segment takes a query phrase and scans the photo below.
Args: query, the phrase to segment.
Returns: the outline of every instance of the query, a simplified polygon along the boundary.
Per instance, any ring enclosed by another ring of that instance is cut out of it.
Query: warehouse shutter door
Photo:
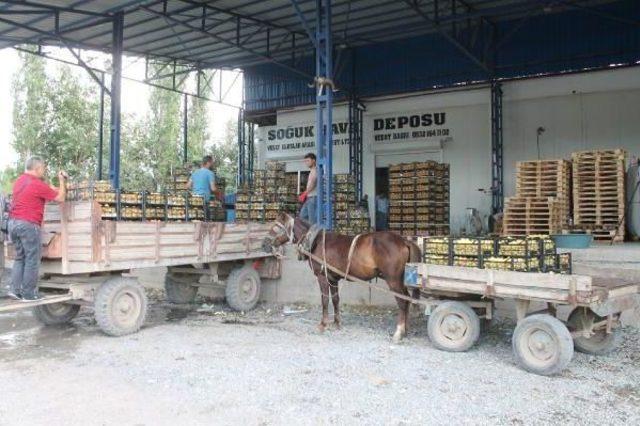
[[[441,162],[443,158],[441,149],[433,151],[424,151],[392,154],[392,153],[377,154],[375,157],[375,197],[383,196],[388,200],[389,194],[389,188],[388,184],[389,174],[389,166],[395,164],[417,162],[422,162],[430,160],[434,161]],[[370,211],[374,226],[376,230],[384,230],[388,229],[388,203],[384,211],[377,212],[378,202],[374,202],[370,204],[377,211]]]

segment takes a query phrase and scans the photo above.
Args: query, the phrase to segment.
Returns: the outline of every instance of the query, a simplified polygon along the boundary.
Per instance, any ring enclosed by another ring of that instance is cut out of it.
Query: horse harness
[[[316,244],[319,234],[322,233],[322,257],[321,268],[328,283],[331,285],[328,279],[328,270],[326,256],[326,230],[314,224],[308,230],[298,243],[294,242],[294,219],[290,217],[289,228],[276,220],[276,225],[284,230],[290,242],[293,244],[297,251],[299,260],[307,260],[311,269],[313,269],[312,264],[312,259],[307,253],[311,253]],[[347,268],[343,275],[348,275],[350,270],[353,257],[358,240],[364,234],[359,234],[355,236],[350,245],[347,261]]]
[[[298,244],[294,240],[294,219],[289,216],[289,221],[290,229],[286,226],[277,221],[275,223],[277,227],[282,228],[288,239],[294,246],[299,253],[307,257],[310,265],[312,260],[322,264],[326,278],[328,269],[345,279],[365,285],[372,289],[389,294],[397,298],[413,303],[417,303],[426,306],[424,303],[413,298],[393,291],[381,288],[356,277],[349,275],[352,257],[358,240],[363,234],[356,235],[352,241],[349,251],[347,267],[346,271],[342,271],[332,266],[327,264],[326,259],[325,240],[326,242],[326,231],[322,228],[323,238],[323,257],[320,258],[311,253],[311,250],[306,250],[299,244],[307,239],[308,231]],[[316,232],[314,240],[318,237]],[[310,245],[313,247],[313,240]],[[327,281],[330,285],[332,284]]]

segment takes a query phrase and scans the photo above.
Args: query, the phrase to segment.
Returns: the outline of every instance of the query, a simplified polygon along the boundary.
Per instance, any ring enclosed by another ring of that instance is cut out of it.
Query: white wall
[[[640,68],[622,69],[508,83],[504,85],[504,128],[505,194],[509,196],[515,194],[515,165],[517,161],[537,159],[536,140],[536,129],[541,126],[546,129],[540,138],[541,159],[570,158],[573,151],[594,149],[623,148],[632,156],[640,154]]]
[[[505,83],[503,87],[505,184],[505,195],[513,195],[515,186],[514,170],[516,161],[536,159],[536,129],[541,126],[546,129],[540,139],[541,158],[570,158],[571,152],[579,150],[623,147],[632,155],[640,154],[640,69],[636,67],[563,76],[532,79]],[[417,159],[426,156],[431,158],[437,150],[443,161],[451,165],[451,225],[455,232],[465,225],[465,207],[476,207],[486,216],[490,210],[490,196],[479,191],[479,187],[487,190],[491,184],[491,136],[489,88],[482,88],[365,100],[363,169],[364,191],[373,203],[375,176],[375,155],[380,152],[414,153]],[[441,111],[446,111],[448,123],[452,130],[452,137],[440,144],[397,143],[391,148],[377,146],[372,142],[373,118],[386,114]],[[311,123],[315,121],[314,108],[308,107],[278,112],[278,126]],[[334,156],[334,171],[339,174],[348,171],[348,149]],[[347,111],[345,105],[335,107],[334,121],[346,119]]]
[[[442,161],[450,164],[450,208],[452,229],[457,230],[465,223],[465,207],[475,207],[487,213],[490,211],[490,197],[482,194],[477,188],[489,188],[491,184],[491,169],[485,165],[490,164],[490,121],[486,119],[490,115],[489,95],[488,88],[434,95],[427,95],[365,102],[367,109],[364,121],[363,189],[366,194],[374,194],[375,174],[375,153],[370,138],[373,121],[366,118],[387,114],[391,111],[410,112],[446,110],[448,123],[452,130],[452,138],[442,144]],[[396,152],[413,152],[420,151],[419,147],[412,145],[404,150],[401,146]],[[423,147],[422,150],[433,150],[433,147]],[[374,196],[369,195],[372,204]],[[415,161],[422,160],[417,155]],[[370,211],[374,210],[371,203]]]

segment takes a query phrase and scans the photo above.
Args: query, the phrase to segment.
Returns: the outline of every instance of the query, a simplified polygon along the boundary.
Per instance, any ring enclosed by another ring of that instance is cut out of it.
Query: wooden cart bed
[[[123,270],[148,267],[182,265],[268,257],[273,255],[262,250],[262,241],[269,231],[270,225],[257,223],[235,224],[211,222],[118,221],[101,220],[100,204],[90,201],[78,201],[46,205],[43,229],[43,254],[42,271],[46,273],[73,274]],[[13,256],[12,247],[9,243],[5,249],[9,265]]]
[[[560,304],[586,305],[599,304],[609,299],[636,295],[640,289],[640,284],[603,278],[595,278],[591,276],[520,272],[437,265],[421,263],[409,263],[406,268],[405,279],[407,286],[417,287],[426,292],[472,294],[493,298],[501,298],[535,300],[550,302]]]

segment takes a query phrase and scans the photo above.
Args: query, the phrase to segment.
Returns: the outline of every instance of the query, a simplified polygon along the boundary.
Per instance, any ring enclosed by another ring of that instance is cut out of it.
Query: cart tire
[[[137,332],[141,327],[145,320],[147,312],[147,298],[144,289],[135,278],[115,277],[107,280],[97,290],[95,301],[95,317],[99,327],[106,334],[113,336],[121,336]]]
[[[227,304],[233,309],[237,311],[249,311],[253,309],[259,301],[261,286],[261,280],[257,271],[249,265],[238,267],[232,270],[228,277],[225,291]]]
[[[512,346],[518,365],[527,371],[545,376],[557,374],[564,370],[572,359],[574,351],[573,339],[567,327],[558,319],[546,314],[537,314],[524,318],[516,327],[513,335]]]
[[[188,304],[193,302],[198,292],[198,288],[188,283],[186,279],[183,279],[183,276],[188,274],[181,275],[173,274],[168,271],[165,277],[165,291],[167,300],[172,303],[181,304]]]
[[[471,307],[463,302],[451,301],[447,301],[437,306],[428,318],[428,335],[433,345],[438,349],[451,352],[462,352],[471,348],[477,341],[479,337],[481,327],[479,317]]]
[[[46,325],[59,325],[67,323],[77,316],[81,305],[64,303],[54,303],[51,304],[35,306],[33,309],[33,313],[37,320]]]
[[[605,330],[598,330],[590,337],[579,336],[573,338],[574,344],[576,350],[587,354],[598,355],[604,355],[610,352],[617,347],[620,342],[621,336],[618,329],[612,329],[608,335]],[[567,323],[570,330],[577,331],[590,326],[591,324],[605,320],[605,318],[599,316],[591,310],[586,308],[578,307],[570,314]]]

